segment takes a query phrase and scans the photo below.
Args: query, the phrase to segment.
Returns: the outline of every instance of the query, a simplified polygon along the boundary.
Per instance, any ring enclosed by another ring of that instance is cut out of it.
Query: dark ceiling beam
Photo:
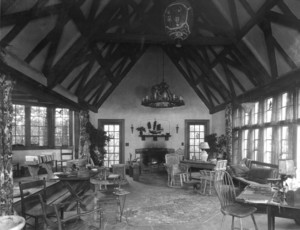
[[[253,77],[253,72],[248,69],[247,66],[246,66],[240,62],[239,63],[236,59],[236,61],[234,61],[226,57],[226,58],[223,59],[223,60],[226,64],[230,65],[234,68],[240,71],[245,74],[245,75],[254,86],[257,86],[258,84],[258,83],[255,77]]]
[[[78,74],[71,82],[67,88],[70,90],[75,84],[79,81],[79,82],[75,91],[75,95],[79,95],[85,83],[85,82],[89,75],[95,62],[96,61],[91,58],[88,63]]]
[[[237,76],[235,75],[234,74],[228,67],[229,66],[225,65],[228,72],[228,74],[232,80],[232,82],[233,80],[240,89],[243,93],[247,91],[246,90],[245,87],[241,84]]]
[[[90,10],[87,20],[89,23],[92,23],[95,17],[97,10],[98,10],[100,1],[98,0],[93,0]]]
[[[277,4],[283,0],[267,0],[261,8],[253,15],[253,11],[249,5],[250,4],[245,4],[244,0],[241,0],[241,2],[247,11],[252,17],[252,19],[247,22],[245,26],[243,26],[243,27],[237,35],[235,40],[236,42],[234,43],[238,43],[255,25],[260,23],[264,18],[265,14],[273,7]],[[218,64],[220,60],[230,52],[231,52],[231,47],[225,47],[218,55],[213,62],[212,61],[211,68],[212,68]]]
[[[102,94],[103,92],[101,91],[106,87],[106,83],[103,82],[97,86],[93,88],[94,93],[91,95],[89,95],[89,99],[87,101],[88,104],[96,105],[97,103],[97,99],[99,99],[99,98]],[[101,90],[100,88],[101,88],[103,89]],[[107,79],[106,80],[107,82]]]
[[[144,53],[147,50],[148,46],[143,46],[141,49],[139,45],[137,45],[137,48],[131,57],[131,61],[126,67],[123,71],[121,75],[117,76],[116,83],[113,84],[104,94],[97,103],[96,106],[98,108],[102,105],[109,96],[119,84],[124,78],[131,69],[136,63],[139,59]]]
[[[270,68],[271,72],[271,76],[272,78],[276,78],[278,77],[277,60],[276,62],[275,50],[274,48],[272,30],[270,22],[268,20],[264,20],[261,24],[262,29],[264,34],[266,47],[267,47],[267,51],[269,63]]]
[[[9,75],[15,80],[16,80],[18,86],[18,90],[28,92],[30,92],[34,97],[39,98],[44,98],[44,100],[56,105],[75,109],[77,110],[82,109],[87,109],[84,107],[82,107],[75,102],[70,100],[39,83],[29,77],[23,73],[11,67],[4,63],[3,62],[0,66],[0,70]]]
[[[268,40],[267,42],[266,40],[267,49],[271,49],[271,52],[268,52],[269,57],[269,61],[273,59],[273,64],[274,62],[275,54],[273,50],[274,50],[275,47],[292,69],[298,68],[297,67],[293,60],[292,60],[281,46],[274,37],[269,35]],[[289,9],[284,2],[280,1],[279,0],[278,5],[280,9],[291,17],[295,19],[297,19],[295,15]],[[271,28],[270,24],[265,26],[262,24],[266,23],[270,23],[271,22],[267,22],[267,17],[263,22],[259,24],[260,28],[265,34],[266,32],[264,31],[265,29],[269,31],[268,34],[272,34]],[[255,13],[250,6],[246,0],[241,0],[242,4],[250,15],[254,17]],[[275,73],[278,72],[276,67],[273,71],[273,75],[279,75]],[[274,48],[269,47],[267,46],[272,46],[269,44],[272,44]],[[272,67],[275,68],[275,66]]]
[[[94,88],[96,86],[100,86],[106,77],[105,71],[104,69],[100,67],[90,78],[88,82],[85,83],[87,84],[81,85],[84,87],[79,91],[78,95],[81,99],[85,100],[85,99],[90,93]]]
[[[1,1],[1,4],[0,11],[1,9],[0,13],[1,11],[0,15],[4,15],[7,11],[8,10],[18,1],[16,0],[11,0],[7,1],[7,0],[5,1]]]
[[[271,82],[265,85],[261,86],[258,87],[252,90],[250,90],[244,94],[237,97],[236,99],[236,103],[252,102],[255,101],[259,100],[266,97],[271,97],[278,94],[279,93],[294,89],[299,87],[300,85],[300,79],[299,77],[300,73],[300,69],[296,69],[296,70],[290,72],[279,78],[278,78]],[[211,113],[214,113],[225,109],[226,105],[231,102],[229,101],[228,101],[212,109]]]
[[[260,23],[263,19],[266,13],[267,12],[282,0],[266,0],[266,1],[263,5],[256,13],[254,17],[244,25],[237,35],[237,41],[240,41],[255,25]]]
[[[70,71],[72,67],[75,67],[74,59],[78,59],[76,58],[81,57],[83,58],[86,53],[86,50],[84,50],[84,45],[86,45],[86,40],[81,37],[79,37],[70,47],[54,65],[49,72],[48,75],[46,75],[48,83],[48,87],[52,88],[56,86],[59,83],[64,80],[64,79],[67,75],[65,73]],[[66,66],[69,66],[67,70]]]
[[[64,27],[67,23],[69,20],[69,18],[67,16],[66,11],[62,9],[62,10],[59,14],[57,19],[56,24],[53,30],[53,36],[52,36],[49,48],[47,52],[47,54],[42,70],[43,74],[47,76],[53,64],[54,60],[55,57],[57,53],[57,49],[63,32]]]
[[[84,86],[81,93],[78,96],[81,98],[85,98],[93,88],[95,85],[99,85],[101,82],[103,77],[104,79],[106,74],[106,73],[104,69],[101,66],[93,75],[89,80]],[[111,56],[107,57],[106,62],[107,60],[107,68],[111,68],[114,63],[118,60],[124,57],[122,56],[128,52],[128,53],[133,52],[133,50],[129,48],[125,47],[127,45],[121,44],[119,46],[114,52]],[[111,82],[114,83],[115,79],[110,79]]]
[[[66,8],[68,8],[68,14],[73,21],[84,38],[89,42],[90,29],[89,22],[85,17],[80,9],[74,0],[65,0],[64,3]],[[110,70],[107,66],[106,62],[102,55],[95,46],[96,45],[89,43],[89,47],[95,58],[99,64],[104,69],[106,73],[109,78],[113,79],[114,77]]]
[[[297,18],[293,12],[291,10],[285,3],[285,2],[282,1],[278,3],[278,7],[281,9],[284,14],[292,18],[297,19]]]
[[[191,83],[196,86],[202,83],[203,86],[206,92],[210,91],[211,92],[208,87],[206,88],[204,87],[208,86],[210,87],[220,94],[220,96],[224,101],[226,96],[224,96],[222,91],[219,90],[219,87],[216,86],[214,81],[210,81],[206,74],[202,73],[201,66],[194,58],[191,58],[191,54],[185,54],[186,52],[184,51],[177,54],[178,57],[179,55],[182,59],[182,56],[185,56],[185,66],[186,64],[185,72],[186,70],[189,74],[191,72],[189,71],[194,71],[196,73],[196,77],[195,79],[193,74],[190,74],[191,78]],[[193,62],[199,69],[199,71],[198,71],[189,63],[191,62]],[[206,95],[209,100],[209,95],[212,94],[214,98],[218,103],[219,101],[215,96],[215,95],[211,93]],[[198,52],[197,55],[199,55]],[[181,64],[179,63],[178,63],[179,65]],[[212,105],[214,104],[212,103],[211,103]]]
[[[65,75],[61,73],[64,69],[67,64],[75,57],[79,55],[83,55],[82,50],[89,46],[92,38],[98,33],[104,32],[105,30],[109,28],[110,23],[107,23],[116,9],[115,6],[120,2],[117,0],[115,1],[110,1],[104,9],[105,13],[100,13],[94,21],[94,23],[90,23],[86,29],[86,30],[90,32],[87,37],[79,37],[60,59],[53,67],[47,77],[48,81],[48,87],[54,87],[58,83],[62,81],[65,77]],[[92,29],[94,28],[99,28],[99,30]]]
[[[95,37],[95,41],[109,42],[114,43],[136,43],[159,44],[174,44],[175,46],[176,42],[175,41],[170,39],[167,35],[159,34],[141,34],[141,35],[125,33],[104,33],[100,34],[99,32],[99,35]],[[233,44],[234,43],[232,39],[231,38],[221,37],[209,37],[195,36],[192,38],[187,38],[186,43],[194,45],[224,45],[224,46]],[[181,42],[184,46],[185,42],[185,41]]]
[[[203,58],[199,55],[197,55],[197,53],[193,47],[183,47],[181,48],[186,48],[188,49],[192,59],[194,59],[194,62],[198,64],[201,70],[206,76],[209,81],[213,84],[215,84],[218,89],[218,92],[225,98],[226,98],[230,97],[230,93],[226,87],[216,75],[213,71],[213,70],[208,67],[208,66],[204,64]]]
[[[298,67],[292,59],[285,51],[282,47],[273,36],[272,40],[273,38],[273,43],[275,47],[282,56],[283,58],[292,69],[294,69],[298,68]]]
[[[233,85],[231,77],[233,76],[231,75],[229,70],[226,65],[227,64],[223,64],[222,62],[222,64],[225,74],[225,78],[226,76],[227,82],[228,83],[230,90],[231,98],[233,101],[236,97],[235,89]]]
[[[19,22],[14,26],[12,30],[11,30],[2,38],[0,42],[0,47],[1,45],[4,49],[7,46],[9,46],[9,44],[23,29],[28,23],[30,21],[24,21],[26,20]]]
[[[13,25],[16,24],[21,21],[34,20],[45,17],[47,17],[55,15],[60,12],[63,7],[62,3],[49,6],[41,7],[37,10],[35,12],[30,9],[26,11],[24,11],[13,13],[6,15],[1,15],[0,26],[0,28]]]
[[[28,54],[24,60],[25,62],[30,63],[44,48],[49,44],[51,40],[54,36],[54,29],[51,31],[34,47],[32,51]]]
[[[193,89],[194,91],[199,97],[207,107],[209,110],[212,109],[213,105],[211,105],[207,99],[199,89],[196,85],[194,85],[192,81],[191,81],[189,76],[178,62],[179,58],[177,57],[176,59],[176,55],[173,50],[169,47],[163,47],[164,52],[166,52],[166,53],[170,59],[181,73],[186,80]]]
[[[231,16],[233,27],[233,28],[236,34],[240,29],[239,20],[237,13],[237,10],[235,0],[228,0],[229,8]]]
[[[187,73],[186,77],[187,76],[189,76],[191,84],[196,85],[196,86],[200,84],[201,81],[203,87],[205,91],[206,97],[211,105],[212,107],[214,104],[212,98],[212,97],[219,103],[220,103],[218,99],[210,90],[208,86],[211,85],[211,81],[210,83],[203,75],[198,73],[194,67],[192,66],[188,60],[188,57],[187,57],[184,52],[182,58],[186,66],[185,70]],[[198,76],[198,77],[195,78],[195,76]],[[198,80],[197,82],[195,81]],[[194,74],[195,72],[195,75]]]
[[[16,22],[16,24],[13,28],[13,29],[8,32],[0,42],[0,45],[5,48],[7,46],[8,46],[11,41],[22,31],[29,22],[32,19],[29,17],[25,17],[27,18],[23,18]],[[39,0],[29,11],[32,13],[30,14],[34,14],[38,12],[39,8],[43,7],[48,1],[49,0]],[[2,22],[2,19],[1,20]]]
[[[266,18],[273,22],[278,24],[283,25],[289,28],[293,28],[299,31],[300,31],[300,20],[296,18],[288,16],[275,12],[274,12],[271,11],[266,14]]]
[[[238,56],[243,58],[243,61],[247,63],[247,65],[251,66],[256,73],[258,75],[255,77],[261,79],[264,83],[269,82],[271,79],[271,77],[264,67],[258,60],[252,52],[248,47],[243,41],[241,41],[235,46],[234,50],[237,52]]]
[[[251,7],[247,1],[248,0],[240,0],[240,2],[243,6],[244,8],[251,17],[254,17],[255,16],[255,12],[254,11]]]

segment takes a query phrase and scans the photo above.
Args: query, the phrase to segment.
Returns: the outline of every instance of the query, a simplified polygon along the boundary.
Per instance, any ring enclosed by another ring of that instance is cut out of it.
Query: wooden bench
[[[237,182],[240,189],[244,188],[247,185],[252,184],[250,185],[264,186],[268,186],[267,181],[268,178],[278,178],[278,165],[263,162],[257,161],[252,161],[251,159],[249,166],[248,165],[249,170],[248,175],[247,177],[243,177],[232,175],[234,182]],[[252,176],[256,174],[262,175],[261,176],[256,178]],[[265,170],[266,174],[265,178],[263,174]],[[267,172],[269,168],[271,171]]]

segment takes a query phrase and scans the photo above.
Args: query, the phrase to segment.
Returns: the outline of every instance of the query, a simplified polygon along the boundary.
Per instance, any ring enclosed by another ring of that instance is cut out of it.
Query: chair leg
[[[35,219],[35,228],[34,226],[35,230],[38,230],[38,217],[33,218]]]
[[[240,219],[240,229],[243,230],[242,218],[238,218]]]
[[[226,215],[223,214],[221,225],[221,230],[224,228],[222,228],[223,224],[223,223],[225,219]]]
[[[183,181],[182,174],[179,175],[180,179],[180,186],[183,186]]]
[[[251,214],[251,217],[253,221],[255,228],[255,230],[258,230],[258,228],[253,214]]]
[[[232,216],[232,222],[231,229],[234,230],[234,216]]]

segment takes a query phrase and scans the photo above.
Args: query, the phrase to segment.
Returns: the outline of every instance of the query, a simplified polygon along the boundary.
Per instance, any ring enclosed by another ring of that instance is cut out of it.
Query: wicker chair
[[[256,230],[258,229],[255,220],[253,213],[257,210],[255,207],[247,206],[245,206],[237,202],[236,201],[236,197],[235,188],[231,177],[226,171],[220,170],[221,171],[216,171],[214,175],[214,186],[218,197],[221,204],[221,211],[223,215],[222,221],[221,224],[221,229],[226,215],[228,215],[232,216],[232,224],[231,229],[234,229],[234,218],[236,217],[240,218],[240,229],[243,229],[242,222],[242,218],[246,217],[251,216],[252,219]]]
[[[183,182],[187,181],[188,177],[188,167],[185,165],[180,164],[180,159],[181,155],[177,154],[166,154],[165,157],[165,161],[166,161],[165,165],[168,175],[168,186],[171,187],[181,187],[183,186]]]
[[[207,194],[206,191],[207,187],[208,189],[208,194],[210,195],[212,194],[214,178],[215,172],[218,171],[222,170],[225,171],[227,166],[227,160],[218,160],[216,166],[213,171],[209,170],[200,170],[200,177],[202,188],[203,186],[202,194]]]

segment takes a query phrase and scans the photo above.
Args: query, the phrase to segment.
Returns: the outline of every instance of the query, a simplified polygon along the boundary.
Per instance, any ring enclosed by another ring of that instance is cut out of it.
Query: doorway
[[[202,142],[204,142],[206,134],[207,136],[209,132],[209,120],[185,120],[185,132],[186,154],[185,158],[190,159],[199,159],[200,157],[200,151],[201,153],[200,144]]]
[[[108,167],[112,167],[110,166],[116,164],[124,163],[125,156],[124,151],[124,119],[98,119],[98,127],[99,129],[103,129],[110,138],[110,141],[106,143],[106,144],[105,148],[106,152],[104,159],[104,166]]]

